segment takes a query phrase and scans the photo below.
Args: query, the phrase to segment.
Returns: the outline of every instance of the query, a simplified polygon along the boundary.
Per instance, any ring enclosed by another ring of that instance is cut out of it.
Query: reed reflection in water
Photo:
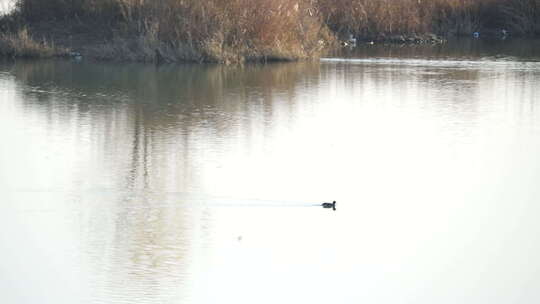
[[[539,254],[536,219],[540,165],[536,157],[540,151],[539,63],[488,59],[429,60],[386,57],[377,59],[333,59],[312,63],[237,67],[120,65],[62,61],[3,64],[0,74],[0,188],[2,192],[0,219],[0,292],[3,302],[54,303],[178,303],[375,302],[380,303],[487,302],[504,303],[538,299],[535,255]],[[316,202],[338,200],[338,212],[313,207]]]

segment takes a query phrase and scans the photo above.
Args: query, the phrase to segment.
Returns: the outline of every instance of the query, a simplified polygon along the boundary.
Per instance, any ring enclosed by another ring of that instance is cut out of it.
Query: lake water
[[[540,157],[540,59],[538,41],[465,42],[443,46],[406,48],[363,47],[314,62],[231,67],[208,65],[163,66],[65,61],[7,62],[0,63],[0,302],[5,303],[454,303],[532,303],[540,302]],[[320,208],[319,203],[338,200],[337,211]]]

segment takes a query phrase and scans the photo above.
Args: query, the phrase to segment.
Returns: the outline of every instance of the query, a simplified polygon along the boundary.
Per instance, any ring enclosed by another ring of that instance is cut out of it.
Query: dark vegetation
[[[179,61],[232,63],[248,61],[289,60],[318,57],[325,50],[351,35],[361,40],[402,42],[437,41],[428,37],[446,37],[471,34],[477,31],[491,36],[501,35],[503,29],[510,35],[540,35],[540,0],[279,0],[20,0],[15,0],[15,10],[0,18],[0,55],[15,57],[57,56],[69,54],[67,50],[82,52],[84,56],[107,60],[180,62]]]
[[[335,32],[350,32],[357,36],[369,38],[388,37],[395,35],[419,35],[427,33],[431,33],[446,37],[464,35],[469,36],[476,31],[493,35],[500,33],[503,29],[514,35],[538,35],[540,31],[540,0],[398,0],[336,0],[330,1],[320,0],[318,5],[325,23]]]

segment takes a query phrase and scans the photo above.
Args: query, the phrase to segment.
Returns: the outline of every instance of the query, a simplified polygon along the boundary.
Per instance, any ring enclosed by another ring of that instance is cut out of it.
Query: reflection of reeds
[[[179,119],[179,115],[195,111],[200,113],[209,108],[219,108],[221,112],[235,111],[232,105],[237,104],[236,100],[240,95],[248,99],[254,98],[258,101],[271,102],[274,92],[293,95],[300,81],[306,85],[309,81],[318,82],[319,64],[310,61],[293,64],[252,65],[240,66],[205,65],[184,65],[180,68],[173,65],[165,65],[161,66],[132,64],[119,65],[75,63],[68,61],[41,61],[39,62],[18,62],[7,67],[19,82],[29,87],[41,87],[40,92],[22,90],[23,94],[28,94],[35,98],[27,98],[24,102],[36,102],[46,107],[51,106],[50,100],[67,105],[61,109],[69,109],[72,104],[84,104],[99,112],[130,100],[130,104],[140,104],[148,112],[159,111],[168,104],[173,107],[168,114],[174,114],[177,109],[178,115],[164,115],[160,112],[150,117],[159,118],[152,122],[156,126],[176,123]]]
[[[47,128],[66,130],[76,121],[81,126],[73,136],[90,136],[92,145],[100,149],[99,155],[106,155],[102,163],[115,168],[115,185],[129,189],[160,188],[170,185],[169,175],[156,174],[155,170],[166,172],[171,169],[178,175],[175,179],[186,192],[198,181],[198,177],[189,175],[197,164],[198,150],[192,145],[198,145],[211,133],[220,138],[235,138],[239,132],[245,134],[256,125],[266,125],[278,113],[296,112],[296,93],[308,86],[318,84],[320,64],[309,61],[291,64],[220,65],[166,65],[158,66],[143,64],[114,64],[79,63],[61,60],[4,62],[0,70],[9,70],[21,95],[20,102],[21,107],[39,115]],[[153,157],[161,155],[159,149],[171,149],[165,154],[172,156],[167,160]]]

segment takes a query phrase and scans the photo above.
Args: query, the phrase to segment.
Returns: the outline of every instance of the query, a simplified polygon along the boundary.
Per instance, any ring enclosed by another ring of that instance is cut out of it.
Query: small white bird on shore
[[[356,45],[357,40],[356,39],[351,33],[349,36],[348,42],[352,45],[354,45],[352,46]]]

